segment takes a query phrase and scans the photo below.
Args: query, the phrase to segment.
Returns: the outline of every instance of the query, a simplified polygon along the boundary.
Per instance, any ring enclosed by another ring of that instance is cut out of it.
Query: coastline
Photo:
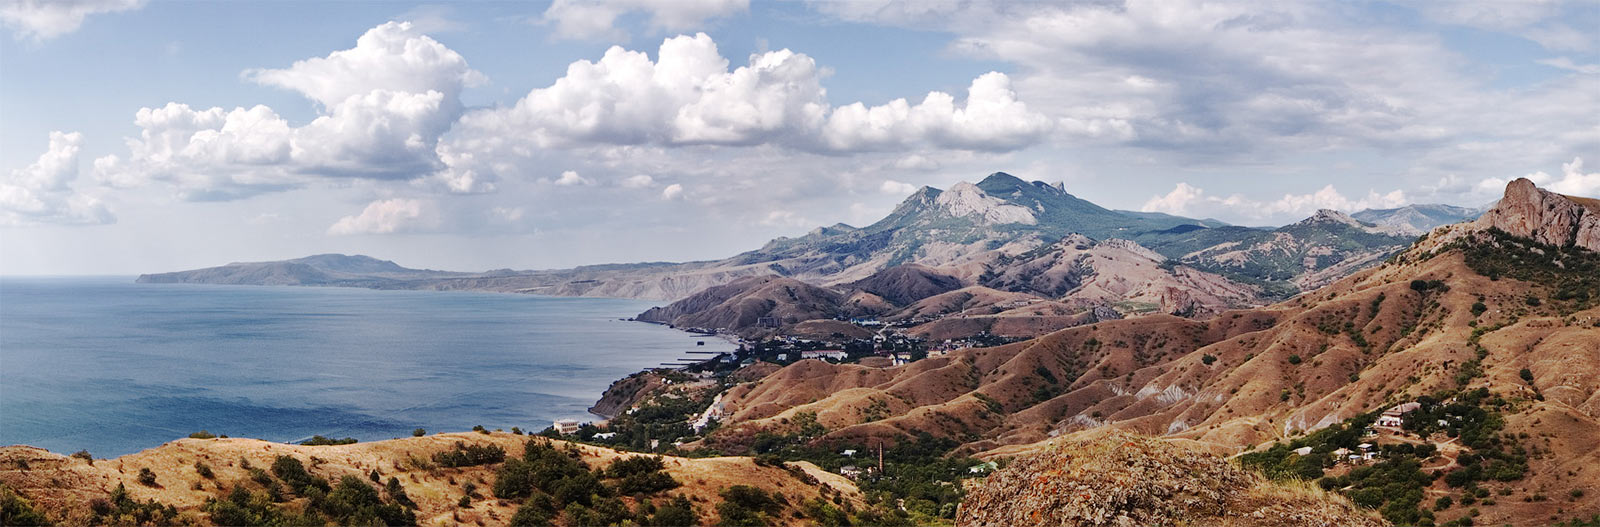
[[[329,287],[276,288],[217,285],[202,288],[150,287],[118,277],[7,277],[5,379],[9,391],[43,387],[35,396],[46,403],[34,409],[30,398],[9,397],[3,402],[5,441],[65,452],[87,449],[98,456],[137,452],[201,430],[281,442],[318,435],[373,441],[402,436],[414,428],[465,430],[475,426],[540,430],[559,418],[599,419],[587,411],[614,381],[696,349],[694,332],[619,329],[611,325],[649,307],[644,301],[603,297],[567,297],[521,293],[517,295],[386,295],[367,288]],[[120,313],[82,309],[84,298],[104,298],[133,296],[135,306],[168,304],[172,297],[214,299],[215,306],[198,309],[247,317],[253,322],[197,326],[183,301],[163,307],[165,313],[153,322],[119,321],[130,328],[163,327],[168,333],[157,338],[116,327],[105,329],[107,317],[126,318]],[[134,337],[160,349],[173,338],[193,340],[132,369],[107,367],[107,361],[131,355],[110,352]],[[325,342],[302,325],[363,323],[396,318],[416,318],[422,324],[387,322],[406,335],[362,327],[394,343],[371,342],[361,333],[341,330]],[[70,300],[49,320],[20,299],[39,290]],[[96,327],[98,331],[74,337],[73,357],[57,366],[47,352],[69,336],[68,327]],[[305,361],[319,358],[318,347],[348,356],[325,367]],[[473,369],[457,374],[428,365],[441,360],[452,366],[471,361]],[[75,370],[77,382],[56,382],[59,366]],[[226,327],[235,340],[213,342],[212,327]],[[531,383],[516,371],[532,371],[552,381]],[[356,394],[353,404],[340,404],[330,391]],[[277,361],[261,359],[281,351],[273,346],[296,348]],[[350,381],[376,367],[380,380]],[[121,388],[102,395],[86,387],[107,385]],[[288,339],[315,343],[304,347],[277,343]],[[206,366],[171,377],[168,372],[191,369],[196,360]],[[574,317],[586,317],[581,327],[566,328]],[[12,328],[23,324],[39,325],[28,333]],[[509,329],[483,333],[483,324]],[[703,339],[718,351],[735,344],[719,344]],[[534,304],[494,299],[538,299]],[[472,353],[451,352],[465,345]]]

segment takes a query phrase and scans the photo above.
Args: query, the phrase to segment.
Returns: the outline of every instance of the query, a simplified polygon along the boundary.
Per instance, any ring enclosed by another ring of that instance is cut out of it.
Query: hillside
[[[1363,511],[1345,499],[1310,486],[1272,483],[1255,473],[1244,471],[1219,457],[1174,443],[1112,432],[1092,439],[1061,442],[1037,454],[1022,456],[978,485],[962,504],[956,525],[975,527],[1030,525],[1090,526],[1101,525],[1181,525],[1228,527],[1261,526],[1378,526],[1387,524],[1368,511]]]
[[[964,338],[982,333],[1031,338],[1071,326],[1137,314],[1172,313],[1201,318],[1212,316],[1226,308],[1252,306],[1261,290],[1182,265],[1170,265],[1165,258],[1126,240],[1094,241],[1080,235],[1070,235],[1057,242],[1014,256],[998,254],[979,264],[984,271],[976,279],[981,285],[966,285],[950,271],[914,264],[891,267],[858,281],[829,288],[815,286],[789,278],[749,277],[702,291],[663,307],[655,307],[635,317],[639,320],[735,333],[746,337],[779,333],[793,335],[818,331],[799,331],[803,322],[833,326],[827,333],[857,334],[865,329],[829,319],[867,316],[898,324],[907,333],[939,340]]]
[[[353,500],[384,513],[412,518],[420,525],[503,525],[523,515],[548,517],[560,526],[629,521],[653,525],[652,515],[636,515],[647,500],[655,506],[654,519],[674,524],[666,509],[687,506],[697,523],[716,523],[723,511],[747,512],[764,517],[803,517],[806,503],[821,499],[849,510],[862,507],[860,492],[850,480],[801,462],[787,468],[758,465],[749,458],[721,457],[693,459],[662,456],[662,472],[678,484],[643,483],[608,477],[618,471],[617,460],[644,457],[603,448],[497,432],[443,434],[348,445],[318,446],[293,445],[246,439],[180,439],[149,450],[112,459],[87,460],[23,446],[0,447],[0,485],[21,495],[54,520],[69,524],[117,522],[148,525],[265,523],[272,518],[309,518],[300,514],[317,509],[325,520],[339,509],[314,503],[340,503]],[[582,494],[568,493],[553,482],[554,496],[537,491],[529,503],[555,501],[546,508],[525,505],[508,478],[516,477],[506,467],[519,463],[528,441],[554,448],[543,449],[537,478],[573,478]],[[723,508],[725,491],[737,485],[753,486],[769,496],[781,493],[786,499],[761,511]],[[456,467],[443,466],[434,456],[458,450],[457,445],[500,448],[507,460]],[[307,474],[299,479],[284,468],[279,456],[294,458]],[[334,483],[331,494],[310,487]],[[354,486],[347,486],[340,479],[353,478]],[[140,481],[147,468],[151,479]]]
[[[1548,513],[1600,512],[1600,497],[1575,494],[1561,504],[1546,503],[1548,497],[1600,485],[1600,472],[1574,468],[1600,466],[1592,440],[1600,430],[1600,256],[1582,246],[1594,218],[1590,202],[1540,191],[1519,179],[1496,208],[1475,223],[1444,227],[1388,262],[1293,299],[1263,308],[1229,311],[1205,322],[1160,315],[1096,323],[1005,346],[960,350],[888,369],[804,361],[786,367],[757,382],[733,387],[721,399],[729,418],[705,443],[733,451],[798,414],[812,414],[827,431],[822,440],[857,442],[927,433],[961,442],[963,453],[1015,453],[1049,438],[1107,427],[1188,440],[1218,453],[1234,453],[1357,419],[1397,403],[1427,397],[1452,398],[1479,388],[1487,390],[1474,415],[1492,415],[1517,448],[1527,448],[1525,472],[1506,483],[1473,483],[1513,496],[1478,508],[1491,524]],[[1441,481],[1421,491],[1431,499],[1461,492]],[[1514,449],[1497,439],[1486,448]],[[1453,464],[1433,469],[1443,474],[1463,465]],[[1556,246],[1536,239],[1566,240]]]
[[[1414,241],[1415,235],[1405,234],[1403,229],[1386,228],[1364,223],[1338,211],[1322,210],[1307,219],[1272,230],[1265,230],[1230,227],[1191,230],[1160,238],[1143,237],[1135,239],[1155,250],[1184,264],[1227,277],[1233,280],[1262,287],[1269,298],[1280,299],[1320,287],[1356,271],[1376,265],[1389,256],[1404,249]]]
[[[985,274],[978,279],[979,283],[995,289],[1029,293],[1080,308],[1117,305],[1126,314],[1145,312],[1175,313],[1206,317],[1226,309],[1255,305],[1262,294],[1260,289],[1182,265],[1171,265],[1166,258],[1131,241],[1114,239],[1098,242],[1081,235],[1070,235],[1052,244],[1015,256],[1002,255],[986,266]]]
[[[724,285],[711,287],[665,307],[656,307],[637,315],[636,320],[671,324],[677,327],[747,329],[775,328],[815,319],[827,319],[839,315],[845,297],[837,292],[788,278],[772,276],[755,276],[739,279]]]

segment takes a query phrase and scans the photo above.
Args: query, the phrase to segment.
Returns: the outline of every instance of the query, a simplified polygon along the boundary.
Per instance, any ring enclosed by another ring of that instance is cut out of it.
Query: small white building
[[[1403,403],[1384,411],[1377,421],[1378,426],[1391,427],[1397,428],[1403,425],[1403,416],[1408,413],[1416,410],[1420,408],[1420,403],[1414,402]]]
[[[862,472],[857,466],[842,466],[839,471],[840,475],[849,478],[853,480],[859,478]]]
[[[1309,456],[1312,452],[1313,448],[1308,446],[1304,447],[1298,448],[1293,451],[1296,455],[1303,456]]]
[[[569,435],[577,432],[581,425],[579,421],[575,419],[562,419],[554,421],[553,426],[557,432],[563,435]]]
[[[912,363],[912,357],[910,353],[906,352],[893,353],[893,365],[902,365]]]
[[[857,452],[856,450],[852,449],[847,449],[840,452],[841,456],[849,457],[853,457]]]
[[[990,461],[969,467],[969,473],[978,474],[986,474],[995,470],[999,467],[995,461]]]
[[[603,440],[608,440],[612,439],[617,435],[616,432],[605,432],[603,433],[598,433],[593,436],[594,439]]]

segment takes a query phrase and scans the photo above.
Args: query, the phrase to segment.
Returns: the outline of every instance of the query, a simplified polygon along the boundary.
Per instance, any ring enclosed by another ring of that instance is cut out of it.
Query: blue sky
[[[1350,211],[1426,202],[1477,206],[1494,199],[1507,179],[1526,176],[1560,192],[1594,196],[1600,186],[1600,3],[1551,1],[1290,3],[1145,1],[1068,3],[647,1],[410,3],[404,2],[172,2],[128,0],[4,0],[0,10],[0,274],[128,274],[334,252],[371,254],[412,266],[455,269],[548,268],[601,262],[719,258],[827,223],[870,224],[921,184],[943,187],[998,171],[1067,185],[1068,191],[1111,208],[1160,211],[1251,225],[1285,224],[1327,207]]]

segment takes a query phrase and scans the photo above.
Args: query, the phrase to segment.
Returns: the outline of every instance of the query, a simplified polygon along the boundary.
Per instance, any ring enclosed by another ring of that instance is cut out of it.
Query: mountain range
[[[1064,185],[1025,181],[1005,173],[995,173],[976,183],[956,183],[947,191],[923,186],[878,222],[859,228],[843,224],[818,228],[800,237],[775,239],[760,248],[721,260],[680,263],[662,262],[587,266],[564,270],[520,271],[505,269],[476,273],[406,269],[392,262],[362,256],[322,255],[276,262],[237,263],[199,270],[141,275],[139,282],[343,286],[389,289],[479,290],[573,296],[600,296],[676,300],[748,277],[778,276],[837,291],[843,302],[854,295],[849,285],[906,264],[935,269],[950,280],[943,288],[978,286],[1006,292],[1020,292],[1084,309],[1109,306],[1124,315],[1160,312],[1207,316],[1224,309],[1255,305],[1292,296],[1381,261],[1411,242],[1415,229],[1464,219],[1472,211],[1446,206],[1421,206],[1358,213],[1365,221],[1334,211],[1323,211],[1303,221],[1276,229],[1242,227],[1157,213],[1109,210],[1065,192]],[[822,308],[818,313],[885,315],[920,298],[895,297],[871,309]],[[873,299],[856,296],[856,304]]]
[[[1398,524],[1432,523],[1436,514],[1466,517],[1466,511],[1447,511],[1449,499],[1474,505],[1469,515],[1486,524],[1553,522],[1567,514],[1600,512],[1600,499],[1584,491],[1600,487],[1600,452],[1594,444],[1600,430],[1600,200],[1551,193],[1522,178],[1509,184],[1504,198],[1475,221],[1439,227],[1392,257],[1310,292],[1263,307],[1225,311],[1204,321],[1161,314],[1096,322],[997,347],[963,349],[894,367],[800,361],[726,390],[717,401],[725,420],[700,444],[729,453],[760,447],[762,438],[784,433],[798,416],[812,416],[826,432],[815,441],[853,444],[930,435],[959,443],[959,452],[995,459],[1048,452],[1063,440],[1080,441],[1113,430],[1155,436],[1239,459],[1278,477],[1302,478],[1345,495]],[[1020,487],[986,498],[983,518],[1028,517],[1067,498],[1032,494]],[[1382,465],[1345,456],[1380,442],[1405,448],[1385,451]],[[1375,229],[1328,213],[1285,229],[1336,223],[1365,231]],[[1062,474],[1038,468],[1000,481],[1045,481]],[[1383,426],[1379,413],[1396,407],[1396,421]]]

